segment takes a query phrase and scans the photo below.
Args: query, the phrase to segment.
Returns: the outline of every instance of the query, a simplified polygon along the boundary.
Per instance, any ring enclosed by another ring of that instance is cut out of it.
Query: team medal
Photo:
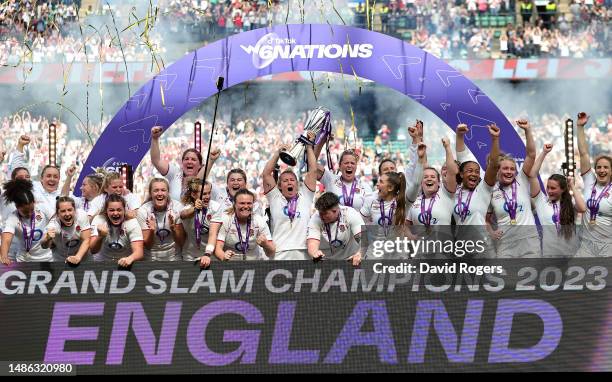
[[[504,206],[504,210],[507,211],[510,217],[510,222],[513,226],[517,224],[516,216],[518,204],[517,201],[517,183],[515,179],[512,183],[512,197],[510,200],[505,192],[500,185],[499,189],[502,193],[504,197],[505,201]]]
[[[596,197],[596,184],[594,184],[592,188],[591,197],[587,201],[587,206],[590,212],[590,225],[596,225],[596,218],[599,211],[601,201],[605,194],[609,191],[612,186],[612,183],[609,183],[602,191],[598,197]]]
[[[162,244],[163,244],[166,238],[170,236],[170,230],[169,230],[165,228],[166,224],[167,210],[165,211],[164,212],[163,224],[160,226],[164,228],[159,229],[160,225],[158,219],[157,221],[157,216],[154,210],[152,211],[153,215],[156,221],[156,224],[158,228],[155,233],[156,235],[159,239]]]
[[[26,251],[27,256],[30,256],[30,252],[32,248],[35,228],[35,212],[33,211],[31,215],[30,222],[30,232],[28,236],[28,234],[26,225],[22,223],[21,218],[20,216],[19,218],[20,224],[22,228],[22,232]]]
[[[455,213],[459,214],[460,220],[463,223],[469,214],[470,212],[469,208],[474,191],[475,190],[469,190],[468,195],[465,203],[462,202],[463,187],[459,187],[458,203],[455,208]]]
[[[336,223],[336,227],[333,241],[331,238],[331,229],[330,224],[326,223],[325,222],[324,226],[328,239],[329,244],[330,242],[330,249],[333,256],[333,250],[339,248],[343,246],[343,242],[337,238],[338,236],[338,231],[341,219],[341,214],[339,211],[338,217]]]
[[[352,183],[351,187],[350,194],[347,193],[347,190],[345,184],[341,181],[342,187],[342,191],[344,203],[345,206],[351,207],[353,206],[354,196],[356,191],[357,183],[356,178]]]
[[[251,230],[251,220],[249,216],[246,225],[246,237],[244,241],[243,240],[239,222],[236,215],[234,215],[234,221],[236,226],[239,242],[236,248],[243,253],[243,260],[246,260],[246,253],[249,248],[249,241]]]
[[[382,226],[386,238],[388,235],[389,229],[392,224],[392,221],[396,205],[396,201],[394,199],[390,207],[389,215],[387,216],[385,213],[384,206],[384,202],[381,198],[379,201],[379,205],[381,213],[381,217],[378,222],[378,224]]]

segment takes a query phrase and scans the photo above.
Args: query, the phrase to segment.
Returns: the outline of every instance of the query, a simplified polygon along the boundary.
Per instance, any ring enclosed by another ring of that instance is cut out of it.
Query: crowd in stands
[[[143,38],[143,22],[134,26],[135,19],[129,5],[112,4],[120,28],[121,48],[112,27],[96,31],[88,27],[87,19],[78,20],[78,2],[69,0],[39,2],[10,0],[0,4],[0,64],[15,66],[22,62],[94,62],[149,61],[153,52],[163,54],[168,44],[187,42],[205,44],[225,36],[270,25],[305,22],[329,22],[333,24],[345,23],[361,27],[371,27],[404,40],[442,58],[570,57],[575,58],[608,57],[610,53],[609,24],[612,13],[609,0],[572,0],[566,12],[561,12],[556,2],[536,0],[394,0],[378,2],[374,8],[366,10],[365,0],[353,8],[316,2],[294,2],[287,13],[287,1],[239,0],[159,0],[155,5],[159,11],[154,28]],[[96,16],[107,17],[106,24],[113,26],[107,7],[103,7]],[[375,15],[367,22],[366,14]]]

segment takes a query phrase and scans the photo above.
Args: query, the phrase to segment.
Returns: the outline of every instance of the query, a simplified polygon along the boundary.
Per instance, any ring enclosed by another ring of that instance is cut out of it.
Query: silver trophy
[[[314,145],[319,143],[324,139],[331,134],[331,114],[329,110],[323,107],[318,107],[310,111],[308,118],[305,124],[304,131],[301,136],[296,139],[295,144],[289,151],[284,151],[280,153],[280,159],[289,166],[296,166],[299,158],[303,157],[306,147],[306,145]],[[308,131],[312,131],[315,135],[315,140],[311,141],[307,136]]]

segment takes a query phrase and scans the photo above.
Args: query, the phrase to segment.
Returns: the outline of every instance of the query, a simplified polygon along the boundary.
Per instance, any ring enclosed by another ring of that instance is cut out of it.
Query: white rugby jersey
[[[320,241],[320,245],[319,249],[324,253],[326,258],[336,260],[344,260],[354,255],[359,249],[359,244],[355,241],[354,237],[361,233],[362,226],[364,222],[360,214],[352,208],[344,206],[340,206],[339,219],[326,227],[326,224],[322,222],[318,211],[314,213],[310,219],[308,227],[307,239],[312,239]]]
[[[223,222],[218,234],[217,241],[223,242],[223,251],[232,250],[235,254],[230,260],[263,260],[259,246],[256,241],[258,236],[263,234],[268,241],[272,241],[272,236],[265,220],[262,216],[256,215],[251,215],[250,227],[248,227],[248,249],[244,252],[242,246],[247,240],[247,224],[240,224],[240,236],[235,221],[235,214],[231,214],[223,213],[222,218]],[[239,238],[242,237],[242,245]]]
[[[103,242],[100,251],[95,255],[96,261],[116,261],[124,257],[130,256],[132,252],[131,242],[143,241],[142,231],[136,218],[125,221],[118,227],[109,227],[103,215],[98,215],[93,220],[91,224],[92,228],[92,237],[100,236],[97,229],[98,225],[104,225],[108,227],[108,233]]]
[[[52,253],[50,249],[42,249],[40,242],[51,218],[44,204],[36,203],[34,211],[34,219],[21,217],[16,210],[10,214],[4,224],[3,233],[9,233],[13,234],[12,241],[19,241],[19,252],[17,252],[17,260],[27,262],[43,262],[52,261]]]
[[[211,192],[211,200],[215,201],[221,205],[220,211],[225,211],[233,206],[233,198],[229,194],[226,187],[223,187],[213,184]],[[253,207],[252,213],[256,215],[264,216],[264,209],[259,201],[255,200]],[[250,190],[255,196],[257,193],[251,190]],[[220,216],[217,222],[218,222],[222,219]]]
[[[385,219],[383,219],[381,208],[381,199],[379,199],[378,193],[373,193],[366,197],[363,205],[360,210],[360,213],[364,221],[370,224],[378,225],[382,227],[393,225],[394,217],[397,210],[397,202],[395,198],[389,201],[383,201],[382,206],[384,210]]]
[[[516,196],[517,200],[516,217],[516,224],[512,224],[504,194],[500,188],[499,181],[494,187],[492,193],[491,202],[498,226],[503,227],[504,233],[503,240],[515,240],[538,235],[534,229],[520,226],[530,226],[535,228],[535,220],[531,206],[530,185],[528,177],[521,168],[514,182],[516,183]],[[512,193],[512,185],[508,185],[502,188],[509,200],[513,198]]]
[[[449,226],[451,223],[452,210],[454,206],[454,194],[450,193],[442,184],[436,194],[434,194],[432,198],[426,198],[422,192],[408,212],[407,220],[411,221],[413,225],[425,225],[426,221],[425,214],[421,212],[422,204],[425,213],[431,205],[431,216],[430,225],[434,225]]]
[[[173,239],[170,228],[170,215],[174,220],[174,224],[181,224],[180,211],[183,209],[181,203],[175,200],[171,200],[167,210],[163,211],[154,211],[152,200],[144,204],[138,209],[137,219],[140,226],[141,230],[149,230],[147,220],[150,216],[154,216],[156,220],[156,229],[154,233],[152,249],[144,248],[144,252],[145,260],[162,261],[176,261],[180,260],[179,253],[180,249]]]
[[[213,217],[220,213],[221,207],[219,203],[214,200],[210,200],[209,203],[208,208],[199,212],[198,218],[201,223],[200,230],[201,234],[200,241],[200,246],[198,249],[195,233],[195,215],[190,218],[182,219],[183,226],[185,230],[186,236],[185,244],[182,250],[182,256],[183,260],[192,261],[203,255],[205,247],[208,241],[208,236],[210,223]],[[190,205],[183,207],[183,211],[194,207]]]
[[[72,225],[68,227],[62,225],[57,216],[50,221],[48,225],[47,230],[52,227],[54,228],[56,233],[53,242],[55,246],[52,250],[54,261],[64,261],[68,257],[76,255],[82,243],[81,234],[84,231],[91,230],[90,222],[86,213],[82,209],[77,209],[75,218]]]
[[[351,183],[344,182],[341,178],[342,174],[333,174],[326,168],[320,181],[324,186],[326,192],[331,192],[337,195],[340,199],[340,205],[346,205],[345,199],[342,186],[344,185],[347,196],[349,199],[354,185],[354,189],[353,202],[352,206],[356,211],[360,210],[367,195],[371,194],[373,192],[370,185],[359,177],[355,177],[354,181]]]
[[[587,205],[587,210],[583,215],[583,224],[585,228],[583,230],[583,237],[592,241],[610,244],[612,243],[612,188],[608,188],[602,197],[602,193],[607,187],[596,184],[596,175],[592,168],[589,172],[583,175],[584,189],[583,195]],[[595,224],[591,224],[591,212],[589,208],[589,198],[591,200],[593,188],[595,189],[595,199],[601,198],[597,215],[595,220]]]
[[[453,214],[457,225],[473,225],[486,226],[486,216],[490,204],[493,187],[489,186],[484,180],[481,180],[474,190],[470,192],[468,189],[464,189],[462,185],[458,186],[454,196]],[[465,214],[463,219],[462,221],[462,215]]]
[[[59,196],[61,196],[61,191],[58,186],[58,189],[52,192],[46,191],[40,181],[33,181],[33,194],[37,203],[37,204],[41,204],[41,209],[44,208],[48,216],[52,216],[55,212],[56,208],[56,201]]]
[[[306,239],[311,210],[313,204],[314,192],[308,189],[307,185],[301,184],[299,190],[295,216],[292,222],[288,214],[288,207],[289,203],[276,186],[266,194],[270,207],[272,223],[271,227],[272,231],[273,239],[276,245],[276,253],[291,250],[306,250]]]
[[[171,162],[168,166],[168,171],[165,175],[161,175],[169,182],[169,194],[171,199],[177,200],[181,200],[183,194],[185,190],[183,188],[183,172],[181,168],[177,163]]]
[[[546,195],[540,191],[536,196],[532,198],[538,218],[542,227],[542,246],[544,257],[565,257],[574,255],[576,251],[578,242],[576,235],[572,235],[569,239],[566,239],[564,234],[560,231],[562,227],[555,224],[555,205],[559,216],[560,214],[560,201],[551,202]],[[573,225],[572,230],[575,234],[575,225]],[[572,199],[573,205],[575,204]]]

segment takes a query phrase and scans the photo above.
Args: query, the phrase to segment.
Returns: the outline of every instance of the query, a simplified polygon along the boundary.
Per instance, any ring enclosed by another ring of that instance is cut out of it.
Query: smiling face
[[[511,184],[515,180],[516,174],[516,165],[514,161],[510,160],[501,160],[500,167],[498,173],[498,180],[501,185],[504,186]]]
[[[76,212],[74,207],[71,202],[61,202],[58,207],[57,214],[62,225],[69,227],[74,224]]]
[[[109,219],[110,223],[114,226],[118,226],[122,224],[124,220],[125,216],[125,210],[123,204],[120,202],[109,202],[106,209],[106,213]]]
[[[153,204],[154,209],[160,211],[164,210],[167,208],[169,197],[168,199],[169,191],[166,182],[162,181],[154,181],[151,185],[150,190],[151,200]]]
[[[182,168],[183,172],[186,177],[192,176],[196,176],[202,166],[198,157],[195,152],[189,151],[184,153],[182,160]]]
[[[114,181],[113,179],[105,190],[108,195],[114,194],[119,195],[123,195],[124,189],[124,185],[122,180],[120,179],[115,179]]]
[[[423,191],[427,197],[431,197],[434,194],[439,191],[439,176],[436,170],[430,168],[424,170],[423,175],[423,179],[421,185]]]
[[[461,174],[462,178],[462,183],[463,187],[471,190],[475,189],[480,181],[480,166],[476,163],[470,162],[465,165]]]
[[[340,166],[340,170],[342,175],[342,179],[347,182],[352,182],[355,178],[355,174],[357,170],[357,159],[354,155],[350,154],[345,154],[341,159]]]
[[[382,175],[386,174],[390,172],[396,172],[396,166],[394,162],[390,161],[386,161],[384,162],[383,162],[380,168],[380,174]]]
[[[334,207],[322,212],[319,212],[320,217],[322,222],[326,224],[330,224],[337,221],[339,216],[340,208],[339,206]]]
[[[387,175],[383,175],[377,184],[377,188],[379,196],[382,198],[384,198],[390,194],[393,190],[393,185],[390,183]]]
[[[204,187],[204,191],[202,193],[202,201],[204,208],[208,208],[211,197],[211,188],[212,188],[211,184],[207,183]],[[196,200],[200,198],[201,186],[196,186],[191,192],[191,197],[195,200]]]
[[[607,185],[611,180],[612,172],[611,165],[610,161],[605,158],[599,158],[595,164],[595,171],[597,179],[597,183],[601,185]]]
[[[41,182],[44,189],[48,192],[53,192],[57,190],[59,184],[60,178],[60,174],[58,168],[49,167],[43,172]]]
[[[97,186],[88,178],[85,178],[80,188],[82,194],[87,200],[91,200],[97,196],[98,190]]]
[[[554,202],[559,200],[563,191],[563,190],[560,185],[559,182],[553,179],[548,179],[546,187],[546,191],[548,195],[549,200]]]
[[[21,169],[15,173],[15,179],[30,180],[31,180],[30,175],[30,173],[25,169]]]
[[[297,195],[298,193],[298,184],[296,175],[292,173],[284,173],[280,175],[278,187],[283,196],[289,199]]]
[[[240,194],[236,199],[234,205],[235,213],[238,220],[244,221],[250,217],[252,210],[254,201],[252,196],[245,194]]]
[[[242,174],[238,173],[234,173],[230,174],[227,180],[227,186],[229,193],[232,197],[241,189],[246,188],[246,180],[244,176]]]

